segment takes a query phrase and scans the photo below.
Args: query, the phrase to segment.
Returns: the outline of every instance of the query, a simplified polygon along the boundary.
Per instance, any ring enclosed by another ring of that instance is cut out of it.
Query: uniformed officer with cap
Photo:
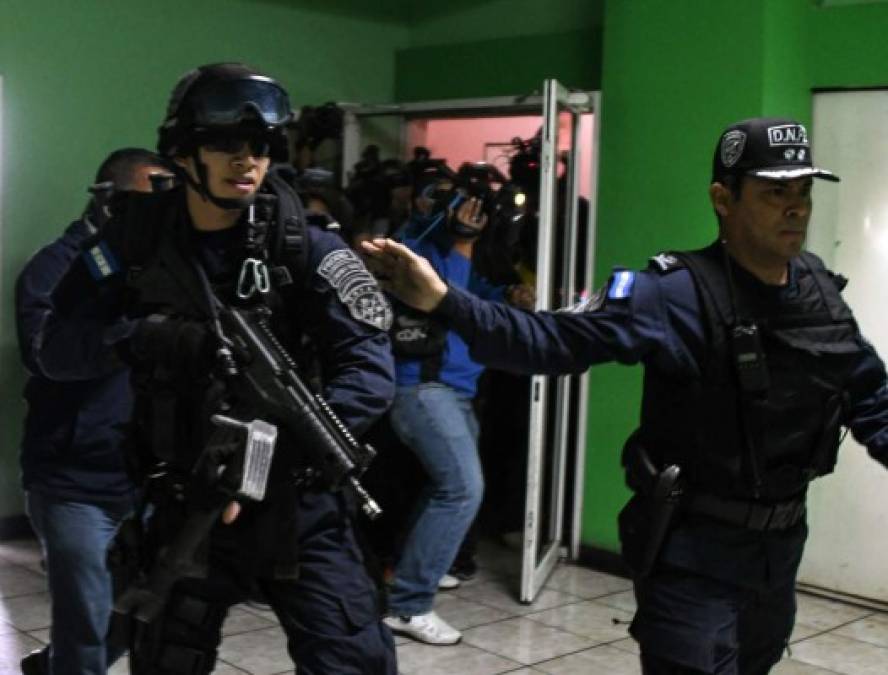
[[[715,152],[709,195],[719,222],[719,240],[702,250],[662,253],[643,271],[615,270],[605,288],[586,302],[558,312],[528,313],[485,302],[445,284],[432,273],[427,262],[387,239],[364,245],[385,286],[406,303],[433,312],[466,340],[473,358],[493,368],[530,373],[576,373],[603,361],[645,365],[641,423],[623,448],[623,463],[633,496],[619,516],[624,557],[633,571],[638,609],[630,630],[640,645],[643,671],[649,675],[699,673],[758,675],[770,671],[788,642],[795,618],[795,581],[807,534],[805,499],[809,481],[833,470],[844,427],[880,462],[888,466],[888,389],[884,364],[862,334],[840,293],[847,280],[827,270],[820,259],[802,249],[810,216],[812,178],[839,179],[813,164],[805,126],[788,119],[757,118],[735,123],[721,134]]]
[[[85,361],[124,359],[132,366],[135,399],[128,456],[147,483],[147,498],[153,507],[146,545],[149,550],[148,574],[154,573],[159,553],[176,541],[192,513],[220,510],[228,499],[219,479],[232,444],[218,444],[209,416],[226,410],[240,398],[221,375],[223,346],[243,350],[222,335],[218,306],[232,306],[269,316],[269,328],[297,361],[304,337],[316,344],[326,401],[344,423],[358,435],[387,409],[395,391],[388,335],[392,310],[370,274],[337,235],[307,224],[297,195],[269,169],[270,161],[286,159],[285,125],[292,119],[287,93],[275,80],[240,63],[205,65],[184,75],[174,89],[157,147],[175,165],[180,184],[165,192],[126,196],[115,203],[111,219],[92,240],[54,293],[60,317],[45,333],[56,364],[76,366]],[[366,573],[353,535],[344,494],[327,491],[306,472],[300,439],[280,432],[264,501],[230,504],[194,557],[196,572],[177,582],[158,619],[138,623],[131,649],[134,674],[199,675],[212,672],[227,608],[259,591],[275,611],[287,636],[287,649],[300,674],[396,675],[392,636],[380,621],[375,589]]]

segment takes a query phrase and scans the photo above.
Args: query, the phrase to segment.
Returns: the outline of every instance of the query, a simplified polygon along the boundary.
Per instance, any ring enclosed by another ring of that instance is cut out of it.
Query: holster
[[[646,450],[633,435],[627,442],[623,452],[623,462],[627,476],[627,482],[637,492],[619,514],[618,523],[624,560],[636,577],[643,578],[650,574],[679,511],[683,492],[680,468],[675,464],[659,470]]]

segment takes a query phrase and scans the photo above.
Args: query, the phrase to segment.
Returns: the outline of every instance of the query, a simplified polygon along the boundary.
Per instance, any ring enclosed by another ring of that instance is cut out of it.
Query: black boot
[[[30,653],[21,660],[20,664],[23,675],[48,675],[49,671],[48,662],[48,647]]]

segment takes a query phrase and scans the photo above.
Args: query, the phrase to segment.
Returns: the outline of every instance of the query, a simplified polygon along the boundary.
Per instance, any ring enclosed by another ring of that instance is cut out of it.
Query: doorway
[[[371,143],[379,146],[380,156],[409,160],[415,147],[421,144],[456,170],[465,161],[488,161],[501,168],[516,137],[526,139],[539,134],[538,224],[534,232],[535,265],[533,270],[538,310],[559,308],[576,300],[590,287],[593,276],[599,94],[595,92],[572,92],[553,79],[544,82],[543,95],[369,106],[345,106],[343,150],[343,185],[348,181],[347,171],[357,163],[364,148]],[[523,488],[523,531],[520,600],[531,603],[560,558],[578,558],[584,470],[588,376],[531,378],[529,410],[513,412],[528,417],[529,427],[525,441],[528,468]]]

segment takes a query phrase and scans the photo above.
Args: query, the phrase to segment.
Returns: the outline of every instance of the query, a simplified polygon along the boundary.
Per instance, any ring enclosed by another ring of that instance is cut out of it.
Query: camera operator
[[[469,358],[466,344],[457,334],[405,311],[397,317],[392,341],[396,356],[397,393],[390,416],[397,435],[413,450],[425,469],[430,481],[421,495],[418,512],[395,571],[386,624],[396,632],[430,644],[453,644],[461,640],[461,633],[441,619],[431,608],[438,584],[451,565],[459,547],[480,506],[484,487],[477,447],[478,427],[472,404],[478,377],[484,368]],[[466,181],[458,186],[444,179],[428,185],[417,197],[419,217],[404,244],[429,259],[437,272],[451,284],[487,300],[504,301],[507,288],[491,284],[473,272],[472,256],[476,241],[490,221],[491,194]]]

